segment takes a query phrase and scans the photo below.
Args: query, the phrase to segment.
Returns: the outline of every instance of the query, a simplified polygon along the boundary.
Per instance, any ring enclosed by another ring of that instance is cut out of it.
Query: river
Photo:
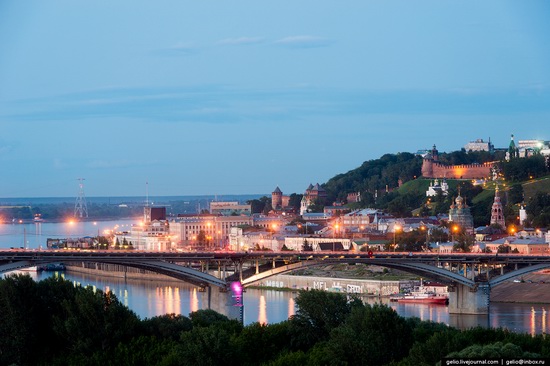
[[[143,319],[168,313],[188,315],[192,311],[207,308],[206,294],[187,284],[172,281],[128,280],[117,278],[75,273],[38,273],[29,271],[32,277],[39,280],[49,276],[60,275],[76,284],[95,287],[104,291],[111,290],[121,302],[127,306]],[[468,328],[477,325],[506,328],[515,332],[534,334],[550,333],[550,304],[491,303],[489,316],[450,315],[446,306],[437,305],[392,303],[382,298],[381,301],[396,310],[398,314],[407,317],[417,317],[423,320],[429,320],[443,323],[461,328]],[[84,222],[78,223],[48,223],[6,224],[0,225],[0,248],[25,247],[32,249],[44,248],[47,238],[94,236],[108,229],[130,227],[134,220]],[[295,298],[298,293],[269,290],[248,289],[244,294],[244,324],[250,324],[255,322],[266,323],[277,323],[285,320],[296,312]],[[215,306],[223,300],[215,301],[218,295],[217,291],[213,289],[213,310],[221,311]],[[375,303],[377,299],[366,298],[367,302]]]

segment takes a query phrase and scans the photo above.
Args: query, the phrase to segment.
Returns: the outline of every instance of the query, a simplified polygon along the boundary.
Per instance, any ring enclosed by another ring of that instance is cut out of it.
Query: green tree
[[[351,306],[347,301],[346,297],[341,294],[328,292],[320,290],[311,290],[307,291],[301,291],[296,299],[296,303],[298,310],[296,314],[291,320],[291,332],[295,347],[299,349],[309,348],[319,341],[327,339],[331,331],[343,323],[351,310]]]
[[[332,360],[338,360],[341,364],[356,365],[384,365],[401,359],[406,356],[412,344],[412,329],[405,319],[401,317],[392,309],[384,305],[371,305],[368,304],[354,307],[343,325],[334,329],[326,346]]]

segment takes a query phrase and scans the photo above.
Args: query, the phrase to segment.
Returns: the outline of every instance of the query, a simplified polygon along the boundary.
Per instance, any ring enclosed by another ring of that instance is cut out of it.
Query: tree
[[[202,245],[205,245],[207,243],[206,232],[204,230],[200,230],[197,236],[197,242]]]
[[[327,339],[331,331],[343,323],[351,310],[351,304],[348,303],[346,297],[341,294],[328,292],[320,290],[311,290],[307,291],[301,291],[296,299],[296,303],[298,310],[296,314],[291,320],[291,332],[296,346],[309,348],[314,344],[319,341]]]
[[[456,236],[456,242],[453,246],[453,251],[466,252],[464,253],[470,252],[474,243],[474,238],[470,235],[466,233],[463,232],[457,235]]]
[[[384,365],[401,359],[406,356],[412,344],[412,329],[406,320],[398,315],[394,310],[384,305],[372,305],[366,304],[353,307],[351,313],[343,325],[334,329],[326,346],[331,360],[338,360],[340,364],[357,365]]]
[[[307,240],[308,239],[304,239],[302,247],[302,251],[313,251],[313,247],[312,246]]]

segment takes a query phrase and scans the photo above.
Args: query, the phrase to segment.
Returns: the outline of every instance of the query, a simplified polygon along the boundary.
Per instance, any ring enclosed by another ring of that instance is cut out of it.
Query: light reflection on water
[[[194,287],[185,283],[172,281],[126,280],[122,278],[107,278],[95,275],[24,272],[39,280],[51,276],[60,275],[75,284],[113,292],[121,302],[135,312],[142,319],[170,313],[181,314],[187,316],[191,312],[207,308],[208,300],[208,293],[199,291]],[[449,314],[446,306],[439,305],[391,303],[387,299],[365,298],[364,301],[371,304],[378,303],[387,304],[403,317],[417,317],[423,320],[430,320],[463,329],[479,326],[503,327],[515,332],[533,334],[550,333],[550,326],[547,314],[550,305],[540,304],[490,303],[490,316],[461,315]],[[244,291],[244,324],[258,323],[276,323],[286,320],[296,313],[295,297],[298,296],[296,292],[250,289]],[[226,296],[214,288],[211,294],[212,309],[225,314]]]

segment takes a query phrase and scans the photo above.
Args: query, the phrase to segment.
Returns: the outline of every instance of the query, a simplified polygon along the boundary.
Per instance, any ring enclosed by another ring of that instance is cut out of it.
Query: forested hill
[[[399,179],[405,182],[420,176],[421,172],[422,160],[420,156],[409,153],[399,153],[395,154],[385,154],[381,158],[364,162],[361,166],[344,174],[340,174],[330,179],[324,186],[328,196],[328,202],[338,201],[345,201],[347,194],[351,192],[369,192],[374,193],[375,190],[397,187]]]
[[[366,204],[371,204],[370,200],[376,190],[384,190],[387,188],[391,190],[397,187],[400,180],[404,183],[421,176],[422,157],[411,153],[403,152],[395,154],[385,154],[381,158],[372,160],[366,161],[359,167],[344,174],[336,175],[323,185],[327,192],[328,196],[328,202],[341,201],[345,201],[348,193],[354,192],[371,193],[367,199]],[[504,152],[500,151],[494,153],[484,152],[467,152],[463,150],[446,153],[439,153],[439,159],[442,163],[452,165],[483,163],[491,161],[501,161],[504,157]]]

